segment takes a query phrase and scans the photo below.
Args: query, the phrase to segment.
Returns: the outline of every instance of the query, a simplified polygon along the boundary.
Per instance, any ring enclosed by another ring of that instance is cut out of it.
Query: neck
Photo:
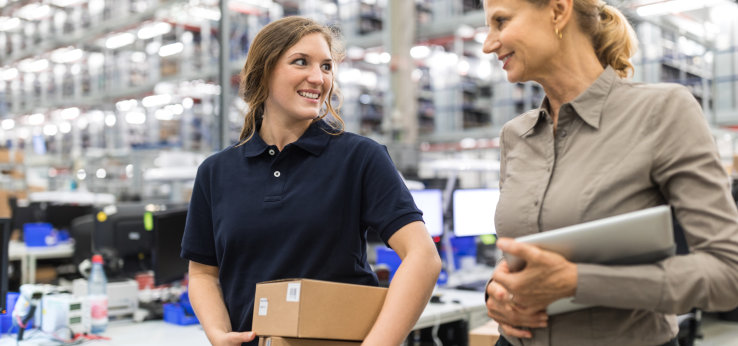
[[[548,75],[538,81],[542,86],[549,100],[550,112],[554,122],[554,127],[557,123],[559,110],[562,105],[573,100],[593,84],[604,70],[595,53],[594,49],[586,36],[570,33],[569,37],[565,36],[561,42],[562,46],[561,53],[555,56],[552,60]]]
[[[268,145],[275,145],[281,152],[285,146],[298,140],[304,133],[312,123],[312,120],[288,123],[280,120],[274,117],[270,117],[265,113],[259,133],[259,134],[262,139]]]

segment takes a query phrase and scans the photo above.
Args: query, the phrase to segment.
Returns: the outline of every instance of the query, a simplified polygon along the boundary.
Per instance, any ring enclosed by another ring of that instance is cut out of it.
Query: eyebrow
[[[302,57],[312,57],[308,54],[307,54],[300,52],[297,52],[293,53],[286,57],[289,59],[293,58],[296,55]],[[326,58],[328,59],[323,59],[323,62],[333,62],[333,59],[331,58]]]

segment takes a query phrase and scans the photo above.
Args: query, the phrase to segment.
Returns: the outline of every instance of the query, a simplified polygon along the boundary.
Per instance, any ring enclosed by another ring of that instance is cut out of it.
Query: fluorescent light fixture
[[[69,47],[61,48],[56,50],[51,53],[51,60],[57,63],[69,63],[77,61],[81,59],[84,55],[84,51],[80,49],[76,49]]]
[[[87,128],[89,124],[89,120],[85,117],[79,117],[76,122],[77,127],[82,130],[86,129]]]
[[[125,32],[127,33],[122,33],[110,37],[106,40],[105,45],[108,49],[115,49],[120,48],[135,42],[136,36],[131,33]]]
[[[390,62],[391,61],[391,57],[390,53],[386,52],[384,52],[380,54],[379,59],[381,63],[385,64]]]
[[[12,130],[15,126],[15,121],[12,119],[4,119],[0,124],[0,125],[2,128],[2,129],[7,131]]]
[[[13,17],[0,17],[0,31],[11,31],[16,29],[21,26],[21,21],[19,18]]]
[[[146,53],[138,51],[136,52],[131,53],[131,61],[137,63],[141,63],[145,62],[147,57]]]
[[[134,112],[129,112],[125,115],[125,119],[127,123],[135,125],[141,125],[145,123],[146,121],[146,116],[143,112],[137,111],[132,111]]]
[[[27,120],[27,124],[34,126],[42,125],[45,121],[45,115],[41,113],[36,113],[28,116]]]
[[[430,54],[430,49],[428,46],[420,45],[419,46],[415,46],[410,49],[410,54],[413,59],[423,59],[427,58]]]
[[[162,108],[164,109],[158,109],[155,113],[155,117],[156,119],[164,121],[173,120],[174,116],[173,112],[166,108]]]
[[[158,22],[151,24],[147,25],[140,29],[137,34],[138,38],[143,40],[152,38],[158,36],[163,35],[170,32],[172,28],[171,24],[164,22]]]
[[[106,175],[106,170],[104,168],[100,168],[96,170],[96,177],[100,179],[104,179],[105,178],[107,174]]]
[[[80,115],[80,109],[76,107],[70,107],[72,108],[68,108],[61,110],[60,114],[62,118],[63,119],[68,120],[72,120],[76,118]]]
[[[79,4],[83,2],[83,0],[52,0],[51,3],[56,6],[61,7],[68,7]]]
[[[459,36],[466,39],[471,38],[475,35],[475,29],[468,25],[462,25],[456,29],[456,34]]]
[[[220,9],[214,9],[203,7],[197,6],[193,6],[189,8],[189,15],[196,18],[200,18],[209,20],[214,21],[219,21],[221,17]]]
[[[190,109],[192,108],[194,104],[194,100],[192,98],[188,97],[182,100],[182,105],[184,108],[185,109]]]
[[[58,133],[58,129],[56,125],[52,124],[46,124],[43,128],[43,133],[47,136],[52,137],[50,136],[54,136]]]
[[[142,105],[147,108],[152,107],[162,106],[171,103],[171,96],[167,94],[162,94],[160,95],[154,95],[148,96],[142,99]]]
[[[35,21],[44,18],[48,17],[51,13],[51,7],[45,4],[31,3],[14,12],[14,16],[23,19],[30,21]]]
[[[49,63],[47,59],[39,59],[37,60],[27,59],[20,62],[19,65],[20,70],[24,72],[30,72],[34,73],[44,71],[49,67]]]
[[[177,42],[171,44],[165,45],[160,48],[158,53],[160,57],[165,57],[174,55],[182,52],[184,48],[184,46],[181,42]]]
[[[18,77],[19,74],[17,69],[15,68],[10,68],[6,69],[0,70],[0,79],[4,80],[5,81],[9,81],[14,79]]]
[[[110,113],[105,116],[105,120],[104,121],[106,126],[111,127],[112,127],[116,124],[117,120],[117,118],[115,114]]]
[[[700,1],[690,0],[674,0],[668,1],[662,1],[650,3],[636,8],[637,14],[644,17],[661,15],[675,13],[680,13],[707,7],[711,7],[721,2],[721,0],[704,0]]]
[[[138,105],[138,101],[134,99],[129,99],[131,100],[126,100],[120,101],[116,103],[116,109],[117,109],[122,112],[126,112],[131,110]]]
[[[105,57],[103,53],[95,52],[89,54],[88,63],[89,67],[91,68],[95,68],[100,67],[104,65]]]
[[[66,122],[63,122],[59,123],[58,128],[59,126],[59,132],[63,134],[65,134],[71,132],[71,125],[70,123],[65,121]]]

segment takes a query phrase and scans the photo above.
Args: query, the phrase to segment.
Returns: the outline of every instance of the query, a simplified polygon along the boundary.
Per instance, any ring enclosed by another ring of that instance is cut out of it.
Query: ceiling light
[[[136,36],[131,33],[123,33],[116,35],[112,36],[106,40],[105,45],[108,49],[116,49],[134,43]]]

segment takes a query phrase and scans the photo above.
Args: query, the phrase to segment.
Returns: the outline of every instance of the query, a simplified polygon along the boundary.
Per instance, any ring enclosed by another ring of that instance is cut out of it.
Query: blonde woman
[[[524,270],[512,273],[505,262],[500,263],[487,287],[488,314],[499,322],[503,336],[497,345],[650,345],[677,345],[676,315],[697,307],[708,310],[728,310],[738,305],[738,212],[729,192],[729,178],[721,164],[708,126],[697,102],[685,87],[672,84],[637,84],[626,79],[632,68],[629,60],[636,47],[631,28],[622,13],[599,0],[483,0],[488,34],[482,50],[497,55],[510,82],[536,81],[543,87],[546,96],[540,106],[505,123],[501,135],[501,195],[496,212],[496,230],[501,237],[498,247],[528,261]],[[662,204],[670,204],[685,231],[691,253],[644,265],[611,266],[569,262],[559,255],[508,239],[641,209]],[[547,317],[544,307],[560,298],[573,296],[576,302],[598,307]]]

